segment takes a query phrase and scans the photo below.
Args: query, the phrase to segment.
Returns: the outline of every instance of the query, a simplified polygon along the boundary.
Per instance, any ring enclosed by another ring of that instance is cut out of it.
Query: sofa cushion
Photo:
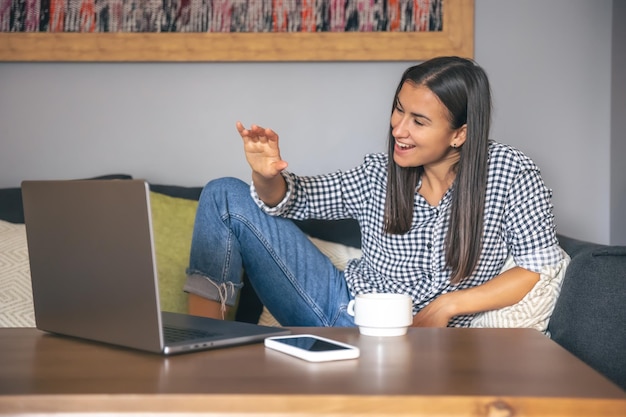
[[[174,185],[154,184],[150,183],[149,186],[150,190],[162,194],[172,197],[181,198],[191,200],[199,200],[200,195],[203,187],[187,187]]]
[[[560,236],[560,244],[570,255],[572,259],[567,271],[560,294],[548,326],[552,339],[582,360],[621,386],[626,390],[626,246],[608,246],[588,243]]]
[[[186,280],[186,269],[188,264],[194,220],[198,202],[194,200],[174,197],[152,191],[150,195],[157,268],[161,309],[165,311],[184,313],[188,312],[187,301],[187,296],[182,289]]]
[[[294,223],[305,233],[309,236],[323,241],[345,245],[350,247],[361,248],[361,239],[360,228],[357,220],[353,219],[327,220],[309,219],[307,220],[293,220]]]
[[[486,328],[533,328],[544,333],[549,333],[547,329],[550,318],[560,294],[561,287],[569,264],[571,260],[569,255],[562,249],[563,259],[555,266],[544,266],[540,272],[540,279],[531,290],[516,304],[499,309],[482,312],[477,314],[472,321],[471,327]],[[513,256],[509,255],[501,272],[505,271],[516,266]]]
[[[25,226],[24,224],[15,224],[0,220],[0,327],[34,327],[35,323],[28,254]]]
[[[4,189],[0,189],[0,220],[2,220],[13,223],[24,223],[23,203],[22,201],[21,188],[6,188]]]

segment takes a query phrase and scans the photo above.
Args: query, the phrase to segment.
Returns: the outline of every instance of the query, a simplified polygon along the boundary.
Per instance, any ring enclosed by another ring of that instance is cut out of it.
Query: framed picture
[[[302,31],[227,31],[218,32],[154,31],[93,31],[93,26],[85,28],[85,21],[79,28],[72,31],[47,27],[47,31],[23,31],[7,30],[0,15],[0,61],[144,62],[237,62],[334,61],[419,61],[441,55],[457,55],[472,58],[474,53],[474,0],[409,0],[387,0],[391,4],[426,3],[438,1],[440,5],[440,26],[434,30],[399,31],[397,27],[385,30],[371,31]],[[11,0],[0,0],[0,4],[11,4]],[[344,4],[360,0],[342,0]],[[379,3],[384,0],[369,0],[373,3]],[[261,2],[266,0],[246,0],[250,2]],[[134,1],[138,5],[150,2]],[[56,2],[65,0],[45,0],[49,2]],[[180,0],[189,3],[196,0]],[[27,2],[36,0],[13,0]],[[123,3],[130,0],[116,0]],[[224,3],[230,0],[218,0]]]

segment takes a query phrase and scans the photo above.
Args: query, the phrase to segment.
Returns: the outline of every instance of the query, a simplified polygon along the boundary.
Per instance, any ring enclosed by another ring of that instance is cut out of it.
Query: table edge
[[[273,415],[280,416],[337,415],[395,416],[408,415],[419,417],[436,415],[469,416],[513,415],[518,416],[544,416],[548,414],[554,417],[565,416],[571,417],[586,416],[623,417],[626,413],[626,399],[604,398],[585,398],[489,396],[385,396],[339,395],[310,395],[176,394],[80,394],[60,395],[0,395],[0,414],[94,413],[106,412],[155,414],[164,415],[170,413],[210,413],[214,415]]]

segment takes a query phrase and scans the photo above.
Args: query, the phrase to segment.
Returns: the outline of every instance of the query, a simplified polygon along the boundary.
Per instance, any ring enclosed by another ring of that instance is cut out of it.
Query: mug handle
[[[355,303],[355,300],[353,299],[349,301],[347,308],[347,313],[352,316],[354,317],[355,315],[354,307]]]

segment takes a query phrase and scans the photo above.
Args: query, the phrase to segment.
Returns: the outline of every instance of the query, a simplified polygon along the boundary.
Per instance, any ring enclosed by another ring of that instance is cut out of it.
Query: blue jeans
[[[346,308],[351,296],[342,271],[338,270],[325,255],[318,250],[298,227],[290,220],[268,215],[257,206],[250,195],[249,185],[235,178],[222,178],[210,182],[205,186],[199,201],[192,241],[186,289],[206,298],[231,305],[235,303],[238,291],[242,285],[242,275],[244,269],[260,300],[283,326],[354,326],[353,317],[347,314]]]

